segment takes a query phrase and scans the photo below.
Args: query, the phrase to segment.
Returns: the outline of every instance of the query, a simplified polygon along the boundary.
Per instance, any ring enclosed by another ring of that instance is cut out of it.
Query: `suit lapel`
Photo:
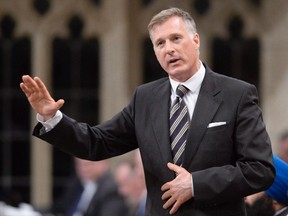
[[[206,73],[203,81],[196,104],[190,127],[188,136],[187,141],[184,158],[183,167],[187,168],[191,162],[207,129],[208,125],[212,120],[222,101],[217,95],[218,95],[220,91],[220,87],[217,83],[217,79],[214,79],[213,73],[207,66]],[[172,162],[172,157],[170,145],[169,130],[169,118],[170,96],[171,87],[168,78],[167,81],[154,88],[153,92],[154,96],[151,99],[151,107],[150,111],[153,124],[152,126],[155,138],[157,142],[162,159],[165,165],[168,162]]]
[[[165,164],[170,161],[171,163],[172,159],[172,156],[170,147],[169,128],[169,117],[170,95],[170,84],[168,78],[167,81],[158,86],[153,90],[154,94],[154,98],[153,96],[152,99],[151,109],[150,109],[152,121],[154,124],[152,125],[154,133],[155,138],[157,141],[159,149],[159,152],[161,152],[162,158]]]
[[[198,97],[189,130],[185,152],[183,166],[184,168],[188,168],[190,163],[198,148],[207,129],[208,124],[211,122],[222,101],[216,96],[220,91],[219,85],[217,83],[209,68],[206,67],[206,74],[203,81]]]

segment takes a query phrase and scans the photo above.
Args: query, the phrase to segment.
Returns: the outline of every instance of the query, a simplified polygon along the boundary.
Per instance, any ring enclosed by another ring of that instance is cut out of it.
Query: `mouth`
[[[168,60],[169,65],[170,64],[173,64],[179,61],[181,59],[177,58],[172,58]]]

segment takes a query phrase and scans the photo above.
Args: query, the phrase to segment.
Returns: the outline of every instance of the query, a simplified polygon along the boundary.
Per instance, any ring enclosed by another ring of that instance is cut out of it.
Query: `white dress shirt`
[[[179,84],[182,84],[190,90],[185,94],[183,98],[185,102],[188,109],[190,119],[191,121],[192,117],[197,99],[198,97],[201,86],[202,83],[205,75],[205,68],[201,61],[200,63],[200,67],[198,71],[190,78],[184,82],[182,83],[180,83],[170,78],[169,77],[172,89],[171,87],[171,108],[174,103],[175,103],[176,97],[176,90]]]

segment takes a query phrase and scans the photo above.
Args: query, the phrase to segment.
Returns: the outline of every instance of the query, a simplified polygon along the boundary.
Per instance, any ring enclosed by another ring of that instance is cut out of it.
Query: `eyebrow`
[[[173,33],[169,35],[168,38],[171,38],[177,36],[183,37],[183,35],[179,33]],[[165,39],[162,38],[157,38],[159,39],[155,40],[155,44],[156,44],[160,41]]]

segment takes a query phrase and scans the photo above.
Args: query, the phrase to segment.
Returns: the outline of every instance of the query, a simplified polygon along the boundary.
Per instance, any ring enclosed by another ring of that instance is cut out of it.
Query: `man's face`
[[[198,50],[200,45],[200,39],[198,34],[193,34],[187,30],[185,22],[179,17],[175,16],[170,18],[165,22],[161,24],[155,25],[151,31],[151,36],[155,54],[159,62],[162,67],[170,76],[173,79],[180,82],[184,82],[196,73],[200,66]]]
[[[75,159],[76,171],[79,178],[85,181],[92,180],[92,181],[96,180],[104,174],[107,169],[107,165],[108,166],[106,161],[94,161],[84,160],[77,158]]]

